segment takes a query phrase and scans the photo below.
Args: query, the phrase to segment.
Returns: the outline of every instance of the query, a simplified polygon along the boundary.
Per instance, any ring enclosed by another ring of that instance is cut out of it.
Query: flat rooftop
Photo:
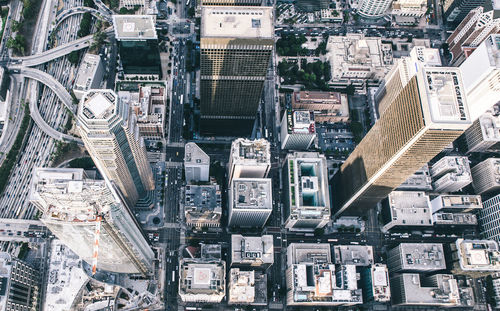
[[[433,212],[439,211],[440,209],[462,211],[471,211],[475,210],[482,209],[482,203],[480,195],[448,195],[444,194],[446,195],[441,195],[433,199],[431,202]]]
[[[424,46],[415,46],[411,51],[410,53],[410,57],[414,60],[418,61],[426,65],[427,66],[442,66],[439,49],[432,48],[428,48]]]
[[[274,256],[273,235],[264,235],[260,237],[252,237],[233,234],[231,237],[231,249],[232,263],[239,263],[247,261],[257,261],[261,262],[265,264],[272,264],[274,261]]]
[[[152,15],[113,15],[113,23],[115,32],[115,36],[117,40],[136,40],[157,39],[157,37],[154,20]]]
[[[261,164],[270,165],[270,143],[264,139],[252,140],[241,138],[237,138],[239,139],[234,140],[231,147],[231,157],[234,164],[238,163],[243,164],[248,163],[257,164]]]
[[[81,101],[81,112],[84,117],[88,119],[107,119],[115,113],[118,98],[116,94],[111,90],[89,90],[83,97]]]
[[[197,144],[190,142],[185,145],[185,152],[184,163],[190,165],[209,165],[210,163],[210,158]]]
[[[316,262],[327,263],[332,263],[331,256],[330,244],[326,243],[290,243],[287,249],[287,265],[289,266],[293,264],[308,263]]]
[[[267,304],[267,274],[256,271],[242,271],[238,268],[233,268],[230,270],[229,283],[229,295],[228,304],[239,304],[262,305]]]
[[[291,117],[288,114],[288,120],[289,133],[300,134],[315,134],[315,130],[314,113],[307,111],[300,111],[293,111]]]
[[[201,13],[201,38],[214,37],[222,38],[271,39],[274,37],[273,15],[273,7],[257,7],[253,6],[249,7],[241,6],[202,6]]]
[[[461,226],[459,225],[473,226],[477,225],[477,218],[475,214],[469,213],[449,213],[443,212],[445,213],[437,213],[433,214],[433,221],[435,225],[454,225]]]
[[[233,209],[272,209],[272,181],[268,178],[236,178],[231,181],[231,189],[229,190],[233,192]]]
[[[471,240],[457,239],[455,245],[458,251],[460,267],[465,271],[483,271],[500,272],[500,253],[498,243],[493,240]]]
[[[466,101],[466,93],[461,80],[460,68],[436,67],[425,67],[422,72],[424,77],[425,91],[422,95],[427,97],[428,106],[430,111],[430,115],[433,122],[438,123],[465,123],[467,124],[471,122]]]
[[[89,54],[91,53],[86,53],[82,61],[78,70],[74,85],[74,89],[79,90],[86,90],[90,89],[98,67],[101,60],[99,55]]]
[[[490,113],[480,115],[479,121],[484,142],[485,141],[491,141],[500,142],[500,116],[496,116]]]
[[[433,191],[432,184],[432,180],[430,176],[429,168],[426,163],[422,168],[417,171],[412,175],[403,183],[399,186],[398,186],[397,190],[410,190],[429,191]]]
[[[390,221],[387,223],[391,226],[397,225],[414,226],[432,226],[429,197],[424,192],[408,191],[393,191],[388,196],[387,201],[390,214]]]
[[[402,243],[398,246],[400,250],[400,257],[402,260],[402,270],[442,270],[446,269],[444,253],[442,244],[434,243]]]
[[[336,245],[333,250],[334,252],[335,263],[338,264],[350,265],[361,266],[368,266],[374,264],[373,253],[373,247],[366,245]]]
[[[180,275],[179,290],[181,294],[199,295],[206,295],[225,296],[225,261],[208,261],[204,262],[199,260],[189,259],[191,260],[182,260],[180,263]]]
[[[370,270],[372,282],[372,292],[375,302],[386,302],[390,301],[391,295],[389,283],[389,274],[386,264],[376,264],[371,266]]]

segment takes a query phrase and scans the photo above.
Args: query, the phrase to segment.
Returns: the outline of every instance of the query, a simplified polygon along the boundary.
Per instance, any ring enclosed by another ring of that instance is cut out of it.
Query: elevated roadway
[[[98,18],[102,18],[110,23],[112,19],[111,17],[107,12],[87,7],[81,7],[75,7],[67,9],[63,11],[59,14],[56,16],[55,23],[52,29],[55,29],[67,18],[74,15],[87,13],[87,12],[91,14],[95,17]]]

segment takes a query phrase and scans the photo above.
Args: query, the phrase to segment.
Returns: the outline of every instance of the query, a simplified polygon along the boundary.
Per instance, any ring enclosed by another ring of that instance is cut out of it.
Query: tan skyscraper
[[[386,196],[437,154],[446,146],[457,138],[471,123],[466,103],[465,94],[459,69],[455,68],[430,67],[424,68],[420,66],[417,73],[409,81],[342,166],[334,179],[333,190],[335,194],[333,200],[337,216],[343,213],[357,213],[372,207]]]
[[[136,121],[136,117],[130,110],[128,105],[120,100],[112,90],[90,90],[83,97],[79,105],[77,118],[79,130],[85,145],[89,153],[100,172],[117,185],[130,206],[134,206],[138,199],[146,196],[148,191],[153,190],[154,184],[152,172],[148,161],[143,139],[140,137]]]
[[[200,43],[201,55],[201,131],[207,134],[228,134],[236,137],[238,132],[248,133],[253,125],[260,100],[274,44],[273,7],[235,6],[203,6],[201,16],[201,39]]]

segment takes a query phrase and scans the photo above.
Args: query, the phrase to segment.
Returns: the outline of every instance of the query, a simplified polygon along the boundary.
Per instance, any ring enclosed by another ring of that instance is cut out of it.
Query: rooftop
[[[274,258],[273,235],[264,235],[260,237],[252,237],[233,234],[231,237],[231,248],[232,264],[239,263],[247,263],[251,264],[257,262],[264,264],[273,264]]]
[[[341,104],[341,93],[335,92],[312,91],[297,91],[293,93],[292,100],[298,102],[322,103],[332,103]]]
[[[491,141],[500,142],[500,115],[494,115],[490,113],[486,113],[479,117],[479,121],[484,142],[485,141]]]
[[[371,266],[370,269],[372,285],[372,293],[376,302],[389,302],[391,297],[389,281],[389,273],[386,265],[377,263]]]
[[[184,163],[188,165],[209,165],[210,163],[210,157],[195,143],[190,142],[185,144],[185,152]]]
[[[402,270],[412,270],[433,271],[446,269],[444,253],[442,244],[432,243],[401,243],[395,250],[399,249],[399,253],[398,255],[402,261]]]
[[[137,122],[139,126],[144,124],[157,125],[161,127],[165,118],[165,107],[167,99],[166,89],[166,85],[162,83],[152,83],[140,86],[139,87],[138,91],[119,91],[118,96],[121,100],[129,104],[131,109],[137,118]]]
[[[423,192],[401,191],[394,191],[389,194],[386,202],[384,202],[384,215],[386,223],[385,230],[388,230],[395,226],[431,226],[432,222],[430,208],[430,204],[429,197]]]
[[[107,119],[114,114],[116,107],[116,103],[118,100],[116,93],[111,90],[89,90],[83,97],[81,101],[81,113],[85,118],[90,119]]]
[[[90,89],[97,69],[101,61],[100,56],[88,53],[86,53],[78,69],[77,75],[75,79],[74,87],[73,88],[77,90],[82,90],[84,91]]]
[[[477,225],[477,218],[475,214],[469,213],[448,213],[445,212],[441,213],[437,213],[433,214],[433,221],[435,225],[464,225],[473,226]]]
[[[334,253],[334,263],[337,264],[351,265],[360,266],[366,266],[374,264],[373,253],[373,247],[368,245],[335,245],[333,249]]]
[[[458,251],[458,257],[461,270],[466,271],[483,271],[500,272],[500,253],[498,243],[493,240],[470,240],[458,239],[455,243],[456,248]]]
[[[411,305],[444,306],[474,306],[474,301],[472,289],[468,287],[459,287],[456,279],[454,279],[453,275],[443,274],[438,274],[428,277],[422,277],[418,274],[410,274],[406,273],[398,276],[393,279],[391,277],[391,282],[398,282],[400,286],[405,290],[401,290],[405,303]]]
[[[326,243],[321,243],[317,244],[311,243],[292,243],[288,245],[287,254],[287,265],[297,264],[302,263],[332,263],[331,256],[330,244]]]
[[[469,162],[468,158],[464,156],[445,156],[438,161],[432,165],[430,172],[433,180],[435,180],[440,177],[448,173],[452,172],[456,173],[460,175],[462,174],[466,174],[470,175],[470,171]]]
[[[270,143],[264,139],[252,140],[241,138],[237,138],[239,139],[234,140],[231,146],[231,154],[232,160],[233,165],[238,163],[245,164],[261,164],[270,165]]]
[[[228,304],[240,304],[263,305],[267,304],[267,274],[256,271],[242,271],[238,268],[230,268],[229,287],[229,295]]]
[[[435,197],[431,202],[432,210],[433,213],[443,209],[446,211],[461,211],[465,212],[482,209],[482,203],[480,195],[449,195],[446,194]]]
[[[113,23],[115,32],[115,36],[117,40],[136,40],[157,39],[157,37],[154,20],[152,15],[113,15]]]
[[[231,181],[231,188],[233,203],[233,209],[272,209],[272,191],[271,187],[272,183],[271,179],[267,178],[236,178]]]
[[[211,37],[228,38],[246,38],[271,39],[274,37],[273,14],[273,7],[259,7],[253,6],[249,7],[241,6],[202,6],[201,13],[201,38]]]
[[[315,130],[314,113],[308,111],[304,111],[300,110],[300,111],[287,112],[287,124],[289,133],[300,134],[314,134]]]
[[[225,261],[207,261],[192,259],[183,259],[180,263],[180,270],[179,293],[182,295],[209,295],[218,296],[222,299],[225,295]]]
[[[186,223],[196,223],[201,222],[203,223],[220,222],[222,212],[221,205],[221,192],[219,186],[216,184],[212,184],[208,185],[186,185],[185,196],[185,202],[184,206],[186,217]]]
[[[424,83],[422,96],[426,97],[431,119],[434,123],[453,123],[468,124],[471,122],[465,96],[465,90],[462,83],[460,71],[458,68],[432,67],[425,67],[422,71]]]
[[[422,63],[427,66],[433,66],[438,67],[442,66],[439,49],[432,48],[428,48],[424,46],[415,46],[410,52],[410,58],[414,61],[418,61]]]

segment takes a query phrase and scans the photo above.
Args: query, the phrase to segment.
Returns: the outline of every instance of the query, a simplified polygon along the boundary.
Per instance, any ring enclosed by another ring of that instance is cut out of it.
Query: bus
[[[175,271],[172,271],[172,282],[175,282]]]

